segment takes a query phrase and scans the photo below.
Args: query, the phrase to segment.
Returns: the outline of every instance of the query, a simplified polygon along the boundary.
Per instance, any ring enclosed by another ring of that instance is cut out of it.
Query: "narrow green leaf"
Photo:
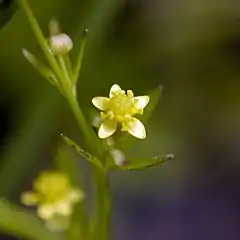
[[[72,140],[66,136],[62,134],[61,135],[63,139],[69,146],[74,148],[80,155],[90,163],[94,165],[96,167],[102,170],[103,170],[103,167],[100,161],[95,157],[89,153],[85,151],[77,144]]]
[[[153,112],[157,106],[158,103],[162,95],[163,89],[164,89],[163,85],[160,85],[150,91],[148,95],[150,96],[150,101],[148,105],[144,111],[144,114],[139,118],[143,123],[147,123],[147,122],[150,118]]]
[[[19,5],[25,13],[27,17],[29,23],[42,50],[49,64],[59,80],[63,83],[64,81],[64,77],[63,79],[62,73],[57,61],[54,56],[50,53],[48,45],[44,35],[43,34],[41,29],[28,3],[28,0],[20,0],[19,3]]]
[[[140,170],[152,167],[156,165],[158,165],[166,162],[174,158],[174,155],[172,154],[167,154],[167,155],[153,157],[153,158],[134,159],[132,159],[128,161],[123,165],[121,166],[117,166],[119,169],[124,170]]]
[[[19,208],[20,207],[13,206],[8,203],[4,200],[0,200],[0,228],[11,235],[21,237],[25,237],[29,239],[40,240],[59,240],[59,236],[54,234],[44,227],[43,223],[35,216],[29,213],[23,212],[25,211]]]
[[[150,118],[153,112],[157,105],[162,94],[163,88],[162,84],[149,92],[148,97],[149,95],[150,99],[149,103],[145,109],[143,115],[136,117],[139,119],[140,119],[143,124],[146,124],[147,122]],[[137,139],[134,137],[128,134],[123,133],[116,141],[116,146],[123,151],[125,151],[129,149]]]
[[[76,65],[74,66],[73,73],[73,83],[76,84],[79,77],[79,76],[81,69],[83,58],[84,52],[85,50],[87,37],[88,29],[85,29],[83,32],[83,36],[80,46],[79,52],[77,56]]]
[[[22,49],[22,53],[25,58],[38,70],[41,75],[45,78],[52,84],[56,86],[58,86],[58,83],[55,75],[51,70],[51,69],[47,67],[43,64],[32,54],[26,49]]]

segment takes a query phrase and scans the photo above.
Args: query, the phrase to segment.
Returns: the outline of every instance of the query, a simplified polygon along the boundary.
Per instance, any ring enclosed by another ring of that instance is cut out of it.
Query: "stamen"
[[[134,95],[132,91],[133,90],[127,90],[127,96],[130,98],[132,98]]]

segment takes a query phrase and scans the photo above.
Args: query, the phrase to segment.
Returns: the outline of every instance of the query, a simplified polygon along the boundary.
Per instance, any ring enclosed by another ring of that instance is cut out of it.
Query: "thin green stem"
[[[78,79],[82,64],[83,55],[86,43],[86,37],[83,38],[79,54],[77,58],[77,62],[73,72],[72,76],[69,76],[64,60],[65,59],[59,59],[60,67],[54,56],[49,52],[49,48],[45,38],[26,0],[20,0],[20,4],[22,8],[26,14],[29,22],[36,37],[49,64],[55,73],[58,80],[71,107],[78,124],[85,138],[87,143],[93,154],[99,158],[102,156],[102,149],[101,145],[90,126],[87,123],[77,101],[76,95],[75,95],[69,80],[72,80],[74,87]],[[95,192],[96,194],[95,198],[96,203],[95,204],[96,210],[93,228],[93,239],[96,240],[109,240],[109,229],[110,207],[110,199],[108,187],[108,182],[106,174],[96,168],[93,168],[93,174],[95,186]],[[84,223],[88,222],[88,216],[85,214],[86,210],[82,204],[81,210],[85,213],[82,215]],[[82,239],[90,239],[88,234],[83,228]]]
[[[64,56],[64,60],[68,71],[71,79],[72,79],[72,65],[71,60],[68,54]]]
[[[94,195],[95,203],[95,213],[93,221],[92,232],[92,240],[109,240],[110,215],[110,208],[111,206],[110,201],[110,197],[108,185],[107,173],[101,171],[97,168],[92,168],[93,173],[94,187],[95,197]],[[69,102],[79,126],[83,133],[87,142],[93,153],[97,156],[101,156],[101,150],[99,147],[99,142],[92,141],[96,138],[92,138],[88,125],[76,100],[72,98],[69,99],[73,99]]]
[[[68,81],[69,83],[70,81],[70,79],[68,71],[63,57],[64,56],[60,55],[58,56],[57,57],[57,58],[61,67],[63,71],[64,76]]]
[[[37,21],[34,16],[32,11],[29,5],[28,4],[27,0],[19,0],[20,4],[20,5],[25,13],[32,29],[37,39],[44,54],[50,65],[54,71],[56,75],[59,80],[63,81],[62,74],[57,62],[53,55],[49,52],[49,48],[45,38]]]
[[[68,231],[68,238],[66,239],[73,240],[83,239],[86,240],[91,240],[90,233],[90,231],[87,213],[85,207],[86,207],[81,201],[80,203],[76,205],[74,211],[71,221],[70,227]]]
[[[101,155],[101,150],[99,147],[99,142],[96,138],[93,131],[87,123],[85,118],[80,108],[76,98],[70,93],[67,98],[72,109],[73,113],[80,128],[84,136],[86,141],[89,148],[92,152],[92,154],[98,157]]]
[[[101,171],[97,168],[93,167],[92,170],[93,171],[94,187],[95,197],[94,195],[95,203],[95,214],[93,224],[93,239],[99,240],[100,235],[102,240],[109,240],[110,214],[110,197],[108,187],[108,183],[105,172]],[[67,93],[67,98],[68,100],[74,115],[80,128],[84,136],[89,148],[95,156],[100,157],[102,154],[101,146],[99,140],[95,137],[94,133],[86,121],[76,98],[72,94],[69,90]]]
[[[96,211],[95,216],[93,223],[92,236],[92,240],[109,240],[110,238],[110,220],[111,200],[109,190],[107,174],[96,170],[94,173],[94,179],[97,184],[95,187],[96,194],[97,196],[97,200],[95,203],[95,207]]]
[[[75,86],[72,82],[69,75],[70,74],[65,63],[64,58],[62,55],[58,55],[60,56],[57,56],[58,61],[60,65],[62,71],[66,80],[64,83],[68,84],[68,88],[72,89],[70,90],[73,91],[74,91],[74,96],[75,94]]]
[[[33,14],[29,5],[28,4],[27,0],[18,0],[20,1],[20,5],[25,13],[27,17],[31,27],[36,37],[49,64],[55,73],[59,82],[61,86],[61,88],[64,92],[65,97],[67,97],[70,103],[74,103],[75,102],[70,100],[74,99],[74,94],[71,86],[69,83],[69,79],[66,74],[68,72],[64,70],[63,66],[61,71],[57,61],[53,55],[49,52],[49,48],[46,41],[45,37],[43,35],[38,23]],[[82,218],[81,227],[81,239],[89,239],[89,232],[86,228],[86,223],[87,225],[89,221],[84,202],[83,203],[79,205],[81,212],[81,220]],[[80,110],[80,114],[76,114],[83,120],[79,122],[84,129],[85,127],[84,120]],[[77,107],[73,105],[73,109],[78,109]],[[84,133],[86,136],[87,130]]]

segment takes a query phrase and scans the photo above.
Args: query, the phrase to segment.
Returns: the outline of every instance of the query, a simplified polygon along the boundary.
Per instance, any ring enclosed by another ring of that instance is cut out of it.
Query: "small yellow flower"
[[[69,177],[63,173],[59,172],[54,172],[50,171],[41,173],[39,177],[35,181],[33,185],[33,191],[29,191],[25,192],[21,195],[21,201],[24,205],[29,206],[37,206],[37,215],[43,220],[51,222],[55,219],[61,217],[68,217],[71,215],[74,204],[80,201],[84,196],[83,192],[80,189],[71,187]]]
[[[105,97],[96,97],[92,99],[93,105],[102,111],[101,113],[101,117],[103,121],[99,129],[98,134],[99,138],[106,138],[112,135],[116,130],[119,123],[122,131],[126,131],[137,138],[142,139],[146,138],[146,133],[145,128],[141,121],[134,117],[133,116],[137,114],[143,114],[143,110],[149,102],[149,96],[142,96],[134,97],[133,91],[129,90],[126,92],[119,87],[121,86],[115,84],[110,88],[109,98]]]

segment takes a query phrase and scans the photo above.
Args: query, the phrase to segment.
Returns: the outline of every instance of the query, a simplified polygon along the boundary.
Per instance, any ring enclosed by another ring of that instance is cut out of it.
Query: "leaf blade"
[[[52,84],[56,86],[58,86],[57,80],[55,75],[51,70],[51,69],[47,67],[43,64],[31,53],[26,49],[22,49],[22,53],[23,55],[34,68],[37,69],[40,74]]]
[[[172,154],[166,154],[168,155],[163,155],[154,157],[152,158],[134,159],[129,160],[128,162],[121,166],[118,165],[117,167],[121,170],[133,171],[134,170],[140,170],[148,168],[165,163],[174,158],[174,155]]]
[[[66,136],[62,134],[61,135],[61,136],[63,139],[69,146],[74,148],[77,152],[78,153],[85,159],[90,163],[94,165],[96,167],[102,170],[103,170],[103,167],[100,161],[95,157],[81,148],[79,145],[72,140]]]

